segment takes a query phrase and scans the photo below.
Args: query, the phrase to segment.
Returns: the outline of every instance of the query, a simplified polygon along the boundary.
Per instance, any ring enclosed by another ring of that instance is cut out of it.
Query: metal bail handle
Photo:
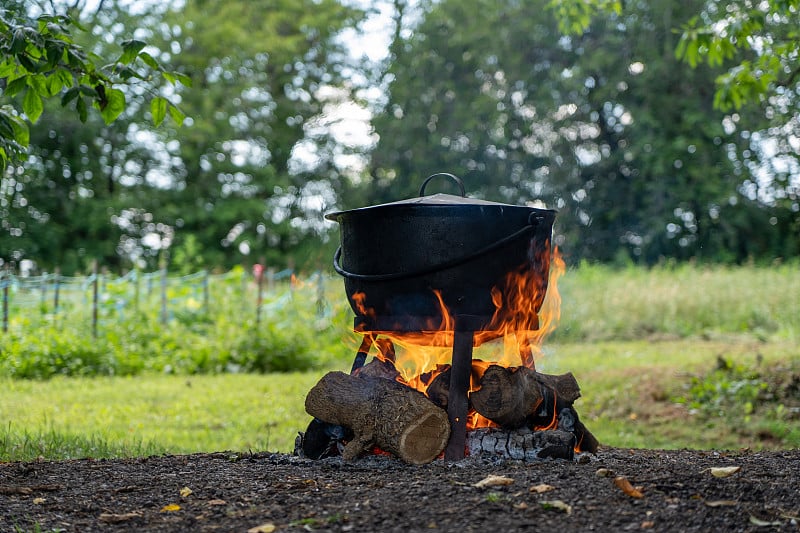
[[[440,176],[445,176],[449,178],[456,183],[459,188],[462,197],[466,197],[466,193],[464,185],[462,180],[458,177],[452,174],[451,173],[436,173],[426,178],[421,185],[419,191],[419,197],[425,196],[425,189],[428,183],[434,178]]]
[[[341,265],[342,246],[340,245],[335,252],[333,260],[333,266],[336,272],[346,278],[372,282],[385,281],[391,281],[422,276],[460,265],[497,249],[529,232],[533,231],[544,221],[543,217],[533,212],[529,216],[526,225],[509,235],[465,256],[409,272],[400,272],[385,274],[358,274],[347,271]]]

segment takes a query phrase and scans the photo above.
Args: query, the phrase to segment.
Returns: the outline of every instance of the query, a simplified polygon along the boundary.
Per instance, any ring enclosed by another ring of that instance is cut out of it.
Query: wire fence
[[[130,271],[122,276],[111,275],[94,267],[93,272],[85,276],[63,276],[59,272],[23,277],[14,275],[8,269],[0,271],[0,299],[2,303],[2,333],[8,333],[11,324],[23,329],[37,318],[57,324],[61,321],[84,321],[89,324],[94,338],[105,323],[124,320],[128,314],[143,311],[156,312],[160,323],[165,325],[175,318],[175,313],[187,310],[210,315],[213,311],[212,287],[238,287],[239,309],[253,311],[256,324],[260,323],[264,312],[284,304],[284,300],[292,297],[295,287],[313,287],[317,312],[321,316],[328,307],[325,300],[325,275],[319,270],[301,281],[292,269],[277,270],[256,264],[251,271],[241,267],[222,274],[213,274],[204,270],[186,275],[170,275],[166,267],[152,272]],[[276,288],[288,286],[289,290],[277,295]],[[226,297],[237,297],[228,290]],[[14,321],[14,316],[26,319]]]

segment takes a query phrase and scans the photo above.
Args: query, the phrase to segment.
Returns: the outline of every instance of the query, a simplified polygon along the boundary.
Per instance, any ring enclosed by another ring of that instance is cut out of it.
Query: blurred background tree
[[[154,268],[160,256],[170,255],[177,268],[223,268],[264,258],[270,264],[316,268],[329,262],[337,228],[323,222],[323,212],[415,196],[425,176],[444,170],[464,177],[469,193],[492,200],[558,208],[556,241],[572,260],[652,264],[670,258],[722,262],[763,261],[800,256],[800,215],[797,119],[797,6],[792,2],[763,3],[656,0],[649,2],[517,0],[383,0],[363,10],[344,0],[259,1],[217,0],[133,4],[106,0],[89,9],[62,11],[89,31],[71,31],[74,45],[103,57],[120,57],[128,49],[141,68],[158,75],[121,88],[126,104],[112,122],[93,112],[81,123],[75,109],[58,106],[66,86],[42,101],[45,120],[31,126],[27,161],[8,165],[0,189],[0,257],[4,261],[32,258],[46,271],[59,264],[65,272],[86,269],[92,258],[123,271],[134,266]],[[18,2],[3,17],[18,21],[67,8],[59,3]],[[2,83],[2,99],[15,123],[25,117],[22,81],[15,92]],[[377,25],[366,48],[359,40],[368,24]],[[1,59],[14,56],[9,39]]]

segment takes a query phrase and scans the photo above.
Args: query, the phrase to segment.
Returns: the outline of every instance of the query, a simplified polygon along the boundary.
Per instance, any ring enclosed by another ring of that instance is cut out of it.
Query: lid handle
[[[465,187],[461,179],[453,174],[447,173],[442,172],[431,175],[425,179],[420,187],[419,194],[420,198],[421,197],[425,196],[425,188],[430,181],[434,178],[440,176],[445,176],[449,178],[455,182],[459,188],[462,197],[466,197]]]

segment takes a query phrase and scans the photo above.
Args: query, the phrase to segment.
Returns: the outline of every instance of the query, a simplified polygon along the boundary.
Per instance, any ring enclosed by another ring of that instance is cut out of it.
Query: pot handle
[[[527,233],[534,230],[544,218],[531,213],[525,226],[511,234],[466,256],[444,262],[438,265],[430,266],[411,272],[400,272],[388,274],[358,274],[347,271],[340,264],[342,249],[340,245],[333,256],[333,266],[336,272],[345,278],[372,282],[397,280],[421,276],[456,266],[493,251]]]
[[[466,193],[464,185],[462,180],[458,177],[452,174],[443,172],[431,175],[424,180],[420,187],[419,192],[419,197],[425,196],[425,188],[430,181],[434,178],[440,176],[445,176],[449,178],[455,182],[459,188],[462,197],[466,197]]]

